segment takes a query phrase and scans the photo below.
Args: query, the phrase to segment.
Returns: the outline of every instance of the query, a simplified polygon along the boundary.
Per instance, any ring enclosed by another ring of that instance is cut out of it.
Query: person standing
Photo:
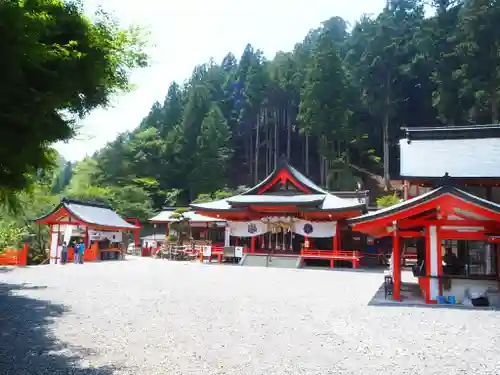
[[[74,254],[74,264],[78,264],[80,262],[79,259],[80,258],[79,245],[75,240],[73,244]]]
[[[67,260],[68,251],[68,247],[66,242],[63,242],[61,254],[61,264],[66,264]]]
[[[84,240],[80,240],[79,249],[79,263],[82,264],[84,263],[84,261],[85,245],[83,241]]]

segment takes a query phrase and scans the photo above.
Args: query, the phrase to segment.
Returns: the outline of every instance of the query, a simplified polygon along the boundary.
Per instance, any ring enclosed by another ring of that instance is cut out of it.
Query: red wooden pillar
[[[88,227],[85,227],[84,242],[85,249],[86,248],[90,247],[89,246],[89,238]]]
[[[256,238],[256,236],[252,236],[251,239],[250,253],[255,253],[256,243],[257,236]]]
[[[333,250],[335,251],[339,251],[341,248],[341,229],[340,224],[337,220],[336,225],[336,230],[333,242]]]
[[[401,249],[400,238],[397,227],[393,230],[393,281],[394,285],[393,296],[395,301],[400,301],[401,297],[400,295],[401,285]]]

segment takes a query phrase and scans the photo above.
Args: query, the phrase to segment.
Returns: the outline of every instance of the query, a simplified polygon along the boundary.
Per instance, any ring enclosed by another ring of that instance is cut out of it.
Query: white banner
[[[235,257],[238,258],[242,258],[243,256],[243,247],[239,246],[236,246],[235,249]]]
[[[267,232],[267,224],[260,221],[254,220],[256,221],[242,222],[237,222],[233,221],[229,223],[231,232],[231,236],[242,237],[252,237],[257,236],[263,234]]]
[[[65,229],[64,235],[64,239],[63,241],[67,244],[69,244],[72,236],[73,230],[73,226],[69,225],[67,225]]]
[[[227,226],[225,228],[224,246],[230,246],[230,245],[231,228],[228,226]]]
[[[321,238],[334,237],[336,232],[336,227],[337,223],[332,221],[333,222],[317,222],[301,220],[294,221],[292,226],[294,232],[300,235],[309,237],[314,238]]]

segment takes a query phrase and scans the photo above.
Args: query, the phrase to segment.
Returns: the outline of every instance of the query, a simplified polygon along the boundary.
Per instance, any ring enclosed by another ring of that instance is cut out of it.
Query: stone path
[[[368,305],[383,281],[380,273],[314,270],[277,269],[201,264],[132,258],[126,261],[76,265],[31,267],[0,271],[0,375],[46,374],[108,375],[115,374],[145,375],[178,374],[344,374],[385,374],[468,374],[500,374],[500,312]]]

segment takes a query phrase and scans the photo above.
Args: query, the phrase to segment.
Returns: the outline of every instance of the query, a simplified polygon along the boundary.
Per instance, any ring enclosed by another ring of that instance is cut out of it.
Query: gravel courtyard
[[[368,374],[475,374],[500,374],[500,312],[406,307],[385,307],[368,305],[381,283],[382,274],[318,270],[293,270],[179,263],[159,260],[132,258],[126,261],[64,266],[45,266],[0,270],[0,375],[46,374],[107,375],[123,374],[146,375],[169,374]]]

